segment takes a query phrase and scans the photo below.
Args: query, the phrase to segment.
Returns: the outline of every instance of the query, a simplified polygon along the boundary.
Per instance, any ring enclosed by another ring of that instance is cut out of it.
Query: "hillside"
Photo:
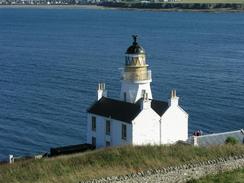
[[[138,9],[147,9],[151,10],[180,11],[184,11],[182,10],[189,11],[214,11],[212,12],[219,11],[243,11],[244,9],[244,4],[242,0],[233,0],[226,2],[227,1],[213,0],[188,0],[176,1],[166,0],[166,2],[152,3],[147,3],[133,2],[135,1],[129,2],[123,2],[119,3],[109,2],[100,3],[99,6],[107,7],[112,8],[117,8]]]
[[[57,182],[61,183],[70,182],[80,182],[78,181],[108,176],[124,175],[130,173],[153,168],[159,168],[184,164],[187,163],[198,163],[200,162],[218,158],[244,154],[244,145],[232,145],[216,146],[207,148],[201,147],[194,147],[186,145],[174,145],[170,146],[127,146],[115,148],[108,148],[80,154],[37,160],[30,160],[21,162],[17,162],[13,164],[0,165],[0,178],[1,182],[30,183],[38,182],[39,183],[53,183]]]
[[[232,3],[240,3],[240,4],[244,3],[244,0],[183,0],[179,1],[175,1],[178,3],[227,3],[225,4]]]

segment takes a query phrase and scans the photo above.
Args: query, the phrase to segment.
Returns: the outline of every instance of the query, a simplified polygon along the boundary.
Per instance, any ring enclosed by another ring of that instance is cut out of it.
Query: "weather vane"
[[[135,35],[132,35],[133,39],[134,39],[134,43],[137,43],[137,37],[139,36]]]

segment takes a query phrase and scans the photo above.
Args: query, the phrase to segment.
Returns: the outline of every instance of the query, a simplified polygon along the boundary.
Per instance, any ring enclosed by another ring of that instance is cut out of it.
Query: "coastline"
[[[124,7],[118,7],[120,6],[115,7],[109,6],[97,5],[93,4],[95,5],[88,4],[90,5],[22,5],[16,4],[18,5],[0,5],[0,9],[13,9],[17,8],[22,9],[27,9],[31,8],[35,9],[88,9],[107,10],[121,10],[140,11],[146,11],[165,12],[210,12],[215,13],[230,12],[244,12],[244,9],[221,8],[198,9],[194,9],[174,8],[144,8]]]
[[[3,8],[21,8],[25,9],[24,8],[28,9],[28,8],[47,9],[116,9],[114,8],[109,8],[101,6],[93,5],[0,5],[0,9]]]

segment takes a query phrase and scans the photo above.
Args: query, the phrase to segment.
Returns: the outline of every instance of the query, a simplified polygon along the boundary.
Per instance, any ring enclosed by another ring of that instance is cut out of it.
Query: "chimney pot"
[[[176,90],[174,89],[172,90],[171,91],[171,98],[169,100],[168,105],[171,106],[178,106],[179,97],[176,96]]]
[[[98,85],[97,96],[97,100],[99,100],[103,97],[107,97],[107,91],[105,89],[105,83],[99,83]]]
[[[174,96],[174,90],[171,90],[171,98],[175,97]]]

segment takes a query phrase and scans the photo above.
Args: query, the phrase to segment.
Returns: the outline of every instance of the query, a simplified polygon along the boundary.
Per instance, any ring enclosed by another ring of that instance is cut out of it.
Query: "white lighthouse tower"
[[[146,55],[144,49],[138,44],[137,40],[137,36],[133,35],[133,39],[134,39],[133,43],[127,50],[125,54],[125,65],[123,71],[122,69],[121,89],[120,96],[121,100],[128,102],[133,103],[137,102],[143,95],[145,95],[150,99],[152,99],[152,94],[150,86],[151,81],[152,82],[151,76],[151,72],[152,71],[148,70],[148,66],[146,62]]]

